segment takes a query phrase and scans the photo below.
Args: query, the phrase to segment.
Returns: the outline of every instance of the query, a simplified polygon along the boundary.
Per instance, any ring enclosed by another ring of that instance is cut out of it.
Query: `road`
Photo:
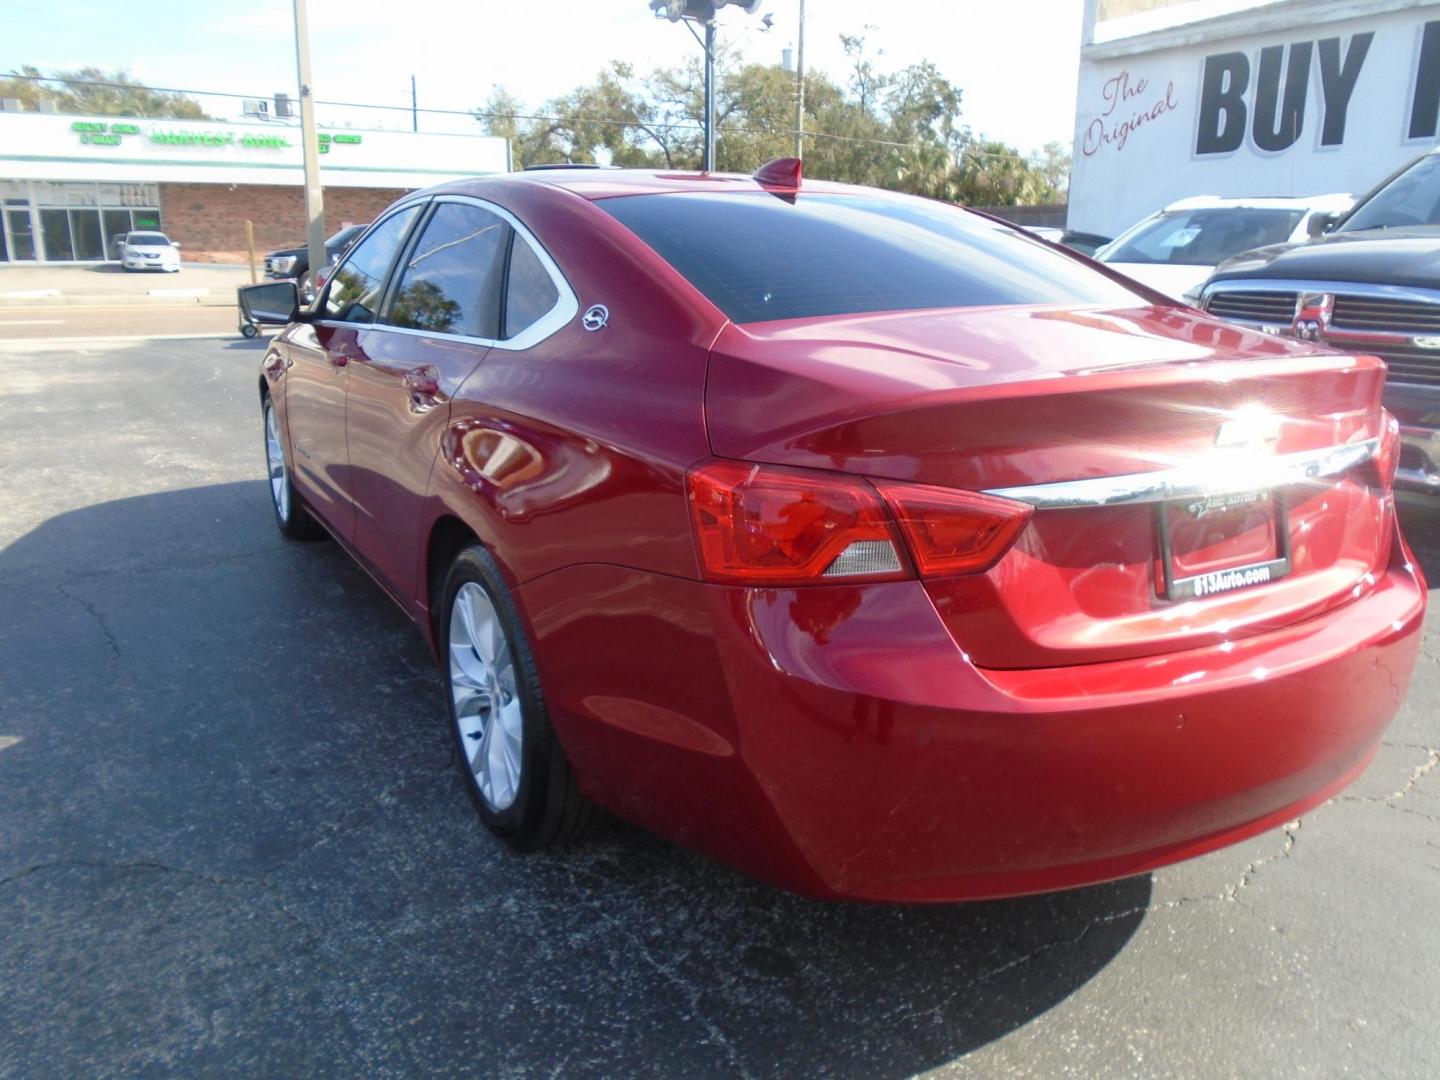
[[[1196,861],[1100,887],[1014,901],[922,909],[813,903],[782,894],[634,829],[617,827],[598,843],[542,856],[514,856],[482,832],[452,765],[439,680],[418,635],[333,544],[287,545],[275,534],[263,481],[255,381],[261,346],[232,339],[0,347],[0,893],[0,1076],[343,1075],[902,1077],[1434,1076],[1440,1056],[1440,643],[1432,610],[1416,684],[1373,765],[1349,791],[1290,826]],[[1438,519],[1407,516],[1433,580],[1440,580]]]

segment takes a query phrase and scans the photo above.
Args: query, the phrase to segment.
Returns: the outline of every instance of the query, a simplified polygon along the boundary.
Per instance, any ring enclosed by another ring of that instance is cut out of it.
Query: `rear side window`
[[[517,235],[513,242],[506,298],[504,325],[504,338],[509,339],[518,335],[550,311],[559,300],[559,293],[554,282],[529,243]]]
[[[1137,295],[1032,237],[951,206],[919,199],[819,194],[798,196],[793,202],[767,194],[670,193],[608,198],[596,203],[635,233],[736,323],[867,312],[1017,304],[1136,304]]]
[[[374,229],[350,254],[327,286],[321,310],[326,318],[355,323],[372,323],[380,304],[388,273],[418,211],[418,207],[411,207],[393,214]]]
[[[497,337],[506,245],[509,241],[510,227],[501,217],[473,204],[439,202],[405,262],[386,322],[397,327],[491,339]]]

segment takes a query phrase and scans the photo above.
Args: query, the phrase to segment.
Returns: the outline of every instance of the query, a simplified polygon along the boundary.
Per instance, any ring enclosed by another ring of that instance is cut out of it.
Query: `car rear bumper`
[[[1266,634],[1164,656],[1046,669],[988,671],[974,667],[943,625],[920,583],[761,591],[669,581],[660,588],[674,624],[640,653],[650,667],[627,670],[638,635],[656,637],[655,630],[577,615],[572,591],[563,635],[568,656],[556,665],[548,628],[565,603],[535,593],[542,673],[559,732],[586,792],[618,813],[804,895],[881,901],[940,902],[1048,891],[1131,875],[1212,850],[1284,822],[1329,797],[1362,770],[1404,697],[1418,649],[1426,586],[1397,535],[1394,563],[1364,595],[1325,615]],[[618,593],[638,599],[646,589],[636,580]]]

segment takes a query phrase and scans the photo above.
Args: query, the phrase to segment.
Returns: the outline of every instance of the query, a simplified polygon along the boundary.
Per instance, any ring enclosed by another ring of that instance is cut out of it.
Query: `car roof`
[[[1172,202],[1164,208],[1164,212],[1204,209],[1239,208],[1336,211],[1348,209],[1354,201],[1354,196],[1345,192],[1292,197],[1284,196],[1226,197],[1211,195],[1194,196]]]
[[[498,180],[527,183],[563,189],[591,200],[630,195],[688,192],[727,193],[761,192],[767,190],[752,175],[693,171],[593,168],[575,168],[516,172],[444,185],[445,191],[467,191],[481,197],[487,184]],[[888,194],[874,189],[825,181],[803,179],[801,192]]]

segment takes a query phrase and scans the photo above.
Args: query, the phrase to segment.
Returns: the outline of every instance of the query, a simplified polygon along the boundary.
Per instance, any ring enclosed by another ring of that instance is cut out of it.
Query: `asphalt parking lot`
[[[542,856],[511,855],[481,830],[451,762],[439,680],[418,634],[333,544],[286,545],[274,531],[264,485],[255,380],[263,345],[235,339],[142,343],[0,343],[0,1076],[104,1075],[842,1076],[1434,1076],[1440,1063],[1440,621],[1433,609],[1412,693],[1372,767],[1348,792],[1282,830],[1187,864],[1099,887],[1014,901],[922,909],[810,903],[775,891],[626,826],[585,847]],[[1407,510],[1406,523],[1432,581],[1440,581],[1440,516]]]

